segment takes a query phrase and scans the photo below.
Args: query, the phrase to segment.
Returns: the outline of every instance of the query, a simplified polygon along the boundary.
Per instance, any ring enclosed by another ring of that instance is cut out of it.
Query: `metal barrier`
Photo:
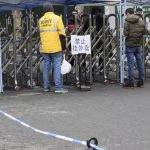
[[[98,65],[97,69],[99,72],[100,68],[102,72],[103,70],[103,79],[104,83],[107,83],[109,79],[110,80],[114,80],[119,81],[119,57],[118,52],[119,52],[118,48],[119,44],[118,45],[119,39],[119,37],[118,32],[119,34],[118,25],[118,19],[117,15],[111,14],[107,16],[103,15],[103,26],[101,30],[99,31],[100,35],[98,39],[94,44],[101,42],[101,46],[96,53],[98,56],[96,61],[102,62]],[[114,17],[115,21],[115,27],[112,31],[112,29],[110,29],[109,22],[110,17]],[[109,74],[113,74],[114,71],[116,73],[115,77]],[[95,55],[94,57],[93,55],[93,60],[95,60]],[[95,49],[95,44],[94,47]],[[93,64],[95,64],[94,62]]]
[[[2,32],[6,32],[5,38],[3,34],[3,41],[2,49],[3,61],[3,73],[5,77],[5,86],[13,86],[18,89],[18,76],[20,81],[20,75],[21,77],[22,83],[20,84],[27,85],[28,81],[29,81],[31,88],[33,85],[33,78],[35,78],[36,73],[38,78],[34,79],[36,83],[40,85],[40,81],[36,81],[41,79],[40,71],[41,72],[40,66],[42,61],[42,58],[39,51],[40,41],[38,33],[37,24],[37,16],[36,20],[31,11],[27,11],[26,14],[21,16],[22,23],[20,29],[16,28],[16,16],[9,15],[6,20],[7,23],[5,28],[0,32],[2,36]],[[87,55],[83,54],[77,55],[72,56],[69,52],[66,57],[73,66],[73,71],[68,75],[64,76],[64,82],[68,83],[70,79],[69,77],[73,78],[74,84],[78,86],[82,84],[91,85],[96,78],[96,74],[102,70],[103,70],[104,74],[104,78],[106,77],[106,73],[109,62],[107,61],[109,55],[108,50],[110,46],[110,42],[108,43],[110,35],[105,35],[109,33],[109,27],[104,28],[97,33],[95,25],[92,25],[91,16],[83,15],[79,24],[78,20],[76,15],[75,18],[75,29],[68,34],[67,46],[69,50],[71,44],[70,37],[72,34],[81,35],[91,34],[92,44],[92,55]],[[88,17],[89,21],[89,26],[84,33],[83,31],[84,24],[82,20],[86,20]],[[96,48],[102,40],[104,43],[100,48]],[[15,35],[21,33],[21,38],[18,40]],[[10,30],[13,26],[13,31],[9,34]],[[14,84],[9,82],[14,79]],[[108,59],[110,61],[113,57]],[[106,54],[106,57],[103,55]]]
[[[144,39],[143,44],[143,59],[145,71],[145,77],[148,77],[149,79],[150,75],[149,77],[150,67],[150,36],[146,36]],[[150,17],[150,14],[146,14],[144,17],[144,20],[147,25],[146,19],[147,20],[148,17]]]
[[[91,86],[94,82],[99,81],[104,83],[108,83],[109,79],[118,82],[120,81],[119,72],[120,74],[120,53],[119,48],[120,36],[119,23],[119,18],[116,14],[104,15],[102,16],[103,20],[103,25],[101,29],[97,30],[96,23],[96,16],[84,14],[79,21],[77,15],[73,15],[74,21],[74,28],[67,32],[67,50],[66,58],[72,65],[72,71],[68,74],[63,76],[63,80],[65,84],[72,84],[77,86],[81,88],[82,85]],[[20,85],[23,86],[33,87],[37,85],[42,85],[42,67],[41,67],[43,59],[40,53],[40,39],[37,25],[38,23],[39,16],[35,14],[30,10],[20,12],[21,24],[19,28],[17,27],[16,22],[16,15],[9,13],[5,15],[6,21],[2,26],[0,31],[1,43],[1,51],[2,67],[3,79],[4,87],[13,87],[17,90]],[[91,37],[91,44],[92,54],[90,55],[83,54],[73,55],[71,53],[71,34],[80,35],[85,35],[89,34]],[[147,78],[150,67],[150,46],[149,38],[146,38],[143,45],[143,58],[145,66],[145,74]],[[115,26],[112,30],[109,23],[110,18],[114,18]],[[126,75],[127,73],[126,57],[125,59],[125,65],[124,69]],[[85,23],[88,19],[88,26],[85,30]],[[148,13],[145,18],[149,16]],[[137,68],[135,65],[135,71]]]
[[[2,66],[1,53],[1,37],[0,40],[0,93],[4,92],[3,91],[3,86],[2,73]]]
[[[7,17],[6,22],[6,28],[5,28],[1,31],[2,43],[2,55],[3,65],[2,67],[5,84],[4,86],[9,86],[14,87],[17,91],[19,87],[18,85],[28,86],[33,87],[33,83],[35,85],[34,81],[37,75],[36,84],[40,83],[39,78],[40,78],[38,74],[40,73],[40,63],[42,60],[39,50],[40,43],[40,39],[38,34],[37,21],[30,9],[29,11],[24,12],[23,11],[24,15],[20,14],[21,20],[21,26],[18,28],[16,25],[16,14],[10,15]],[[34,26],[34,22],[36,22],[36,26]]]

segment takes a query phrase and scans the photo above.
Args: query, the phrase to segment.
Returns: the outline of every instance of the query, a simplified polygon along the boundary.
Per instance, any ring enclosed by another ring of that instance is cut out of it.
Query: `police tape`
[[[104,150],[104,149],[97,146],[98,142],[96,138],[91,138],[91,139],[86,141],[82,141],[68,137],[56,134],[49,132],[43,131],[35,128],[24,122],[23,122],[20,120],[12,116],[7,113],[3,112],[5,111],[0,110],[0,114],[7,117],[8,118],[23,126],[24,126],[34,131],[35,132],[43,134],[48,136],[53,137],[67,141],[71,142],[75,144],[78,144],[86,146],[89,148],[93,148],[93,150]],[[91,143],[94,142],[94,144]]]

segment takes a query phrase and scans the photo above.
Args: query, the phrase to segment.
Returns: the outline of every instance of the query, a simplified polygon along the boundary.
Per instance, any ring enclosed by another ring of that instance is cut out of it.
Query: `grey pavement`
[[[107,150],[150,150],[150,81],[146,81],[145,86],[142,88],[127,89],[121,88],[121,86],[117,84],[112,84],[104,85],[100,83],[93,84],[92,91],[86,92],[82,92],[73,87],[68,87],[70,92],[66,94],[45,93],[38,89],[22,90],[18,92],[12,91],[6,91],[0,95],[0,109],[40,130],[62,135],[76,139],[85,141],[95,136],[99,142],[99,146]],[[6,117],[0,115],[0,150],[87,150],[85,146],[75,144],[34,132],[30,129],[20,125]]]

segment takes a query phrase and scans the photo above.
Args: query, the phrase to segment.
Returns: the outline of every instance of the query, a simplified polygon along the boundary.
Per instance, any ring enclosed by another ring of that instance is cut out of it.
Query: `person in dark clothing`
[[[140,87],[144,85],[144,67],[142,59],[142,52],[141,48],[143,41],[143,35],[147,34],[148,33],[146,27],[145,23],[140,18],[139,16],[135,15],[134,16],[134,11],[132,8],[128,8],[126,11],[126,14],[127,16],[125,20],[124,31],[124,35],[126,36],[125,43],[126,48],[126,52],[128,63],[128,75],[129,81],[122,86],[125,87],[134,87],[134,56],[135,56],[138,69],[139,73],[139,78],[137,83],[137,87]]]
[[[139,16],[143,21],[144,19],[144,13],[142,8],[138,7],[136,10],[136,13],[135,14]],[[148,29],[149,25],[149,18],[147,16],[145,22],[146,20],[146,26]]]
[[[141,14],[142,16],[143,12],[143,9],[139,7],[138,7],[136,11],[136,14]]]
[[[94,25],[93,15],[94,16],[95,14],[95,20],[96,18],[95,22],[96,28],[97,33],[103,26],[103,17],[102,10],[100,8],[96,7],[95,7],[93,8],[92,9],[91,13],[92,21],[92,25]],[[85,32],[89,27],[89,19],[87,19],[84,24],[83,28],[83,32]]]
[[[137,8],[135,14],[135,15],[139,16],[143,21],[143,10],[141,8]]]
[[[70,32],[74,30],[76,25],[75,24],[75,14],[76,16],[78,12],[75,10],[72,12],[73,13],[69,15],[68,18],[68,31]]]
[[[74,15],[70,15],[68,18],[68,31],[70,32],[74,30],[75,28],[75,19]]]

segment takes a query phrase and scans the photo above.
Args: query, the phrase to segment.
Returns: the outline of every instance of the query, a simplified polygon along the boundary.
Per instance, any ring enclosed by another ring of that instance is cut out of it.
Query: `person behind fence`
[[[143,19],[143,9],[139,7],[136,9],[136,10],[135,14],[139,16]]]
[[[135,15],[134,16],[134,11],[132,8],[128,8],[126,11],[126,14],[127,16],[125,20],[124,30],[124,34],[126,38],[125,40],[126,52],[128,64],[128,82],[123,85],[123,87],[134,87],[134,57],[135,55],[138,70],[139,74],[138,78],[137,87],[140,87],[144,85],[144,67],[142,59],[142,52],[141,48],[143,41],[143,35],[147,34],[148,32],[146,28],[146,27],[145,23],[141,20],[139,16]]]
[[[47,92],[50,91],[51,91],[50,79],[49,74],[51,68],[51,64],[53,63],[54,71],[54,76],[55,88],[54,92],[57,93],[66,93],[69,91],[65,89],[64,89],[62,84],[61,73],[62,53],[66,48],[66,38],[65,29],[61,17],[54,14],[54,10],[53,6],[49,3],[48,2],[44,4],[43,5],[44,16],[41,17],[39,21],[39,26],[41,42],[41,52],[44,60],[43,71],[43,91]]]
[[[144,20],[144,13],[142,8],[138,7],[136,10],[135,14],[141,17],[142,20]],[[149,18],[147,16],[145,22],[146,20],[146,27],[149,28]]]
[[[96,31],[98,32],[103,26],[103,17],[102,10],[98,7],[93,7],[91,11],[91,15],[92,19],[91,22],[92,20],[92,25],[94,25],[94,19],[93,18],[95,14],[95,19]],[[83,28],[83,32],[85,32],[89,27],[89,17],[85,22]]]

